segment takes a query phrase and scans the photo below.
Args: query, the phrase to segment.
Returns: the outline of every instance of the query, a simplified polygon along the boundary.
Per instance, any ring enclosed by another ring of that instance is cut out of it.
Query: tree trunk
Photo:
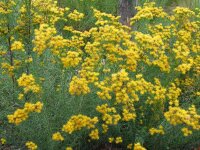
[[[135,6],[137,6],[137,0],[120,0],[119,11],[119,15],[121,16],[120,21],[121,23],[125,25],[130,26],[130,18],[134,16],[135,13],[136,15],[136,11]]]

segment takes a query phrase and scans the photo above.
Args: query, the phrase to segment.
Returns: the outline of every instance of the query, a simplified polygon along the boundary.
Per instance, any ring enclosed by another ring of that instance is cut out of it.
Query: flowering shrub
[[[56,144],[54,148],[58,149],[62,148],[68,150],[79,147],[83,139],[82,146],[86,140],[89,147],[91,143],[108,143],[121,147],[134,150],[155,149],[148,141],[156,137],[164,137],[170,134],[169,128],[181,132],[180,137],[187,137],[200,130],[199,100],[200,50],[200,12],[191,10],[187,8],[178,7],[173,10],[173,14],[169,15],[161,7],[157,7],[154,3],[147,3],[141,7],[137,7],[138,13],[131,20],[131,24],[135,30],[130,27],[124,26],[119,22],[119,18],[93,8],[93,17],[97,20],[91,29],[84,31],[80,31],[69,25],[65,25],[61,32],[56,27],[62,21],[67,24],[68,20],[81,21],[84,17],[83,13],[67,8],[60,8],[50,0],[36,0],[28,5],[24,3],[7,2],[0,2],[0,15],[4,16],[4,21],[0,22],[2,39],[7,44],[2,44],[0,48],[2,71],[1,78],[9,80],[8,85],[12,92],[12,101],[21,100],[17,102],[20,107],[24,104],[23,108],[17,108],[13,114],[7,113],[7,122],[17,125],[16,129],[23,130],[23,123],[26,127],[33,117],[33,122],[40,123],[36,128],[41,128],[42,121],[49,134],[43,134],[46,144],[41,143],[36,144],[30,141],[35,140],[40,143],[40,136],[32,139],[28,136],[23,140],[28,140],[25,145],[29,149],[34,150],[45,144],[48,149],[47,139]],[[11,29],[11,24],[8,18],[16,16],[16,27]],[[33,112],[41,113],[36,116],[28,116]],[[154,145],[158,145],[160,149],[164,148],[152,140]],[[20,9],[20,13],[14,12],[15,8]],[[65,109],[66,106],[71,106],[71,110]],[[82,140],[76,138],[82,135]],[[6,85],[1,83],[0,88]],[[50,101],[54,96],[58,97]],[[73,97],[75,102],[71,101]]]

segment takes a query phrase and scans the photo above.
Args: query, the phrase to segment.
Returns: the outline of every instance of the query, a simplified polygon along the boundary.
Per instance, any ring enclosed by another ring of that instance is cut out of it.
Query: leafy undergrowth
[[[17,1],[5,1],[0,2],[0,38],[1,42],[0,51],[1,74],[0,79],[0,106],[1,110],[0,117],[0,129],[1,149],[10,149],[51,150],[64,149],[68,150],[77,149],[85,150],[90,149],[132,149],[136,150],[155,149],[191,149],[199,146],[200,126],[200,93],[199,89],[200,61],[200,10],[193,11],[187,8],[179,7],[175,8],[172,14],[167,14],[162,7],[157,7],[155,3],[145,3],[142,7],[137,7],[138,13],[131,20],[131,27],[124,26],[119,21],[120,17],[100,11],[94,7],[90,8],[92,23],[86,28],[80,28],[87,15],[75,9],[61,8],[51,0]]]

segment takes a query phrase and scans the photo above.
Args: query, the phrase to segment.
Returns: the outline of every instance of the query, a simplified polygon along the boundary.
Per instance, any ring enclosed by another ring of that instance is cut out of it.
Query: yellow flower
[[[72,79],[72,82],[71,80],[69,87],[70,85],[69,90],[70,94],[75,95],[79,95],[83,94],[84,95],[90,92],[90,88],[89,88],[87,80],[84,78],[79,78],[76,76],[75,75]]]
[[[18,50],[24,51],[24,45],[19,41],[15,41],[11,46],[11,50],[13,51]]]
[[[163,135],[164,134],[163,125],[162,127],[160,124],[159,129],[153,128],[149,129],[150,134],[153,135],[155,134],[159,134]]]
[[[80,21],[84,16],[84,14],[79,12],[75,9],[75,10],[68,15],[69,18],[76,21]]]
[[[122,137],[116,137],[115,142],[117,144],[122,143],[123,142]]]
[[[113,137],[109,137],[108,141],[109,139],[109,143],[111,143],[115,140],[114,139]]]
[[[25,144],[28,149],[31,150],[37,150],[38,146],[34,143],[31,141],[27,141],[29,142],[25,142],[27,143]]]
[[[145,148],[139,143],[135,143],[134,146],[134,150],[146,150],[146,148]]]
[[[89,135],[91,139],[96,140],[100,139],[99,138],[99,133],[98,129],[95,129],[91,131]]]
[[[103,133],[107,133],[108,129],[108,125],[104,124],[102,124],[103,132]]]
[[[123,109],[123,114],[122,112],[123,116],[123,120],[126,121],[135,120],[136,116],[136,114],[134,113],[127,112],[129,111],[127,109]]]
[[[1,138],[0,141],[2,145],[6,144],[6,139],[5,138]]]
[[[132,149],[133,145],[132,143],[131,143],[127,145],[127,149]]]
[[[24,94],[20,93],[19,95],[18,93],[18,100],[22,100],[24,98]]]
[[[26,93],[30,91],[34,92],[32,93],[36,93],[40,92],[40,87],[39,85],[35,83],[35,80],[32,74],[26,75],[28,74],[23,73],[21,77],[17,80],[19,86],[24,88],[24,92]]]
[[[69,51],[68,50],[67,55],[66,57],[62,57],[61,60],[64,66],[64,67],[68,68],[69,67],[75,67],[79,64],[82,59],[79,55],[81,55],[77,52]]]
[[[84,127],[87,127],[89,129],[94,128],[96,123],[98,122],[98,118],[97,117],[91,118],[87,116],[79,114],[80,115],[74,116],[72,116],[68,122],[64,125],[63,126],[62,130],[65,132],[70,133],[68,134],[72,134],[75,131],[80,130]]]
[[[34,58],[30,57],[24,61],[27,63],[30,63],[34,60],[32,59]]]
[[[17,109],[14,113],[13,115],[9,115],[7,116],[9,123],[13,123],[17,125],[21,124],[20,123],[28,118],[28,113],[23,109]]]
[[[188,136],[192,134],[192,131],[185,127],[180,130],[183,132],[184,136]]]
[[[24,108],[22,109],[18,109],[14,112],[15,113],[11,115],[7,115],[7,116],[9,123],[12,123],[18,125],[23,121],[24,121],[29,117],[29,113],[34,112],[40,113],[42,109],[43,105],[41,102],[37,102],[36,104],[29,103],[25,103]]]
[[[63,141],[64,139],[64,138],[61,134],[60,132],[57,132],[53,134],[52,139],[55,141]]]
[[[73,150],[72,147],[66,147],[66,150]]]

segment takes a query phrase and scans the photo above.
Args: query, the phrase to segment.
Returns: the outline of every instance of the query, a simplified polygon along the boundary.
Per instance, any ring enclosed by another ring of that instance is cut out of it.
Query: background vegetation
[[[0,55],[1,53],[0,63],[9,62],[11,66],[17,63],[14,59],[21,61],[29,60],[30,56],[33,60],[31,63],[23,62],[19,65],[23,65],[14,72],[15,76],[8,74],[12,73],[12,69],[1,67],[0,82],[0,138],[5,138],[7,142],[0,145],[0,149],[4,149],[8,148],[13,149],[26,149],[24,143],[30,140],[36,142],[40,150],[49,150],[64,149],[68,145],[75,145],[77,149],[97,149],[106,143],[103,138],[97,142],[85,144],[88,139],[88,134],[86,130],[79,133],[75,133],[71,137],[65,136],[65,142],[59,143],[52,141],[52,134],[60,129],[72,115],[81,113],[87,115],[92,116],[96,115],[95,107],[103,103],[98,97],[94,91],[88,95],[77,96],[69,94],[69,84],[73,76],[78,73],[73,68],[65,69],[61,63],[55,63],[60,60],[53,56],[50,52],[46,52],[45,55],[38,56],[33,50],[34,47],[32,41],[35,37],[34,30],[39,28],[39,23],[33,24],[32,19],[32,12],[27,11],[18,13],[23,4],[26,10],[30,7],[29,0],[15,0],[16,5],[12,5],[11,1],[7,0],[2,1],[9,6],[5,8],[12,10],[12,13],[6,14],[0,13]],[[85,14],[85,16],[82,20],[78,22],[71,20],[66,21],[61,19],[56,23],[57,33],[67,38],[72,37],[70,32],[62,30],[64,26],[73,26],[75,30],[87,31],[94,26],[96,20],[93,16],[92,7],[103,12],[109,13],[115,16],[118,14],[118,1],[116,0],[64,0],[57,4],[62,8],[69,7],[71,11],[76,9],[80,12]],[[29,119],[18,126],[8,123],[7,115],[22,107],[25,102],[18,100],[18,94],[24,90],[18,87],[17,80],[23,72],[30,73],[36,75],[36,80],[42,87],[42,94],[36,95],[32,93],[25,96],[25,101],[30,100],[31,102],[42,101],[44,105],[41,114],[31,114]],[[170,125],[166,120],[162,120],[161,124],[168,130],[167,134],[163,135],[161,139],[160,135],[151,137],[142,133],[137,140],[138,141],[146,142],[151,149],[191,149],[200,145],[200,140],[199,142],[200,132],[194,132],[192,136],[186,137],[182,136],[182,133]],[[171,9],[177,5],[189,7],[192,9],[200,7],[200,0],[194,0],[177,1],[168,0],[155,0],[158,6],[163,6],[171,14]],[[181,105],[185,108],[194,103],[198,109],[198,113],[200,110],[200,101],[199,97],[190,97],[191,92],[196,86],[187,89],[183,98],[187,100]],[[25,46],[25,53],[16,52],[15,56],[11,50],[11,43],[15,40],[21,40]],[[156,76],[157,71],[155,67],[151,70],[146,70],[142,73],[150,78]],[[143,22],[137,24],[138,30],[145,32],[146,28]],[[120,124],[121,125],[116,127],[120,134],[125,135],[127,134],[126,128],[123,132],[119,129],[124,125]],[[165,86],[169,81],[164,76],[163,83]],[[142,6],[146,1],[142,0],[137,5]],[[4,7],[2,3],[0,1],[0,8]],[[115,73],[115,68],[114,67],[110,69]],[[116,133],[111,131],[111,135]],[[162,23],[166,23],[164,19]],[[102,75],[100,78],[104,78]]]

